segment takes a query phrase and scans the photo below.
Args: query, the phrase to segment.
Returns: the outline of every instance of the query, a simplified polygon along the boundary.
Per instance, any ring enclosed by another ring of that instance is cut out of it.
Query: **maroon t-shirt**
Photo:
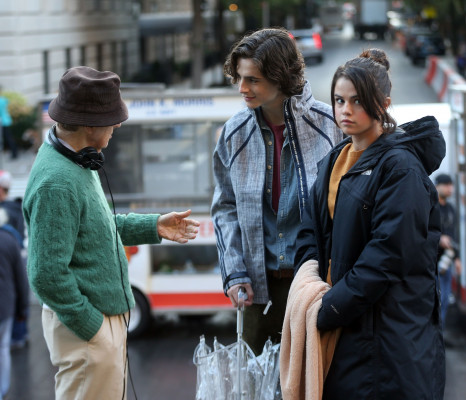
[[[281,153],[283,146],[285,138],[283,134],[286,125],[274,125],[266,121],[267,125],[271,128],[274,136],[274,148],[273,169],[272,192],[272,206],[275,212],[278,212],[278,208],[281,190],[280,181],[280,165]]]

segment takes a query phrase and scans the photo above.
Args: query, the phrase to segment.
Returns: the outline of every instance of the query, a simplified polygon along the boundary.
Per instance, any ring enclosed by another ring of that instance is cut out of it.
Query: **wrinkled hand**
[[[248,283],[244,283],[242,284],[238,284],[233,286],[228,289],[227,294],[231,301],[234,307],[238,307],[238,292],[241,287],[245,289],[248,299],[244,301],[244,306],[249,306],[253,304],[254,293],[250,284]]]
[[[157,231],[159,236],[165,239],[181,243],[187,243],[188,241],[196,238],[200,224],[198,221],[186,218],[191,214],[191,209],[184,212],[172,212],[159,216],[157,224]]]

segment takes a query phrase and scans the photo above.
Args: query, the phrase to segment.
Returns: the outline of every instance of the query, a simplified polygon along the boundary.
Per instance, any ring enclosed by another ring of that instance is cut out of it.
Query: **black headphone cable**
[[[105,170],[101,164],[100,167],[104,174],[111,199],[115,225],[115,238],[117,253],[118,258],[120,266],[120,275],[122,287],[128,309],[128,321],[123,313],[123,318],[125,323],[127,332],[126,341],[126,360],[124,372],[126,376],[126,369],[128,366],[128,374],[135,399],[137,400],[137,396],[134,385],[132,377],[129,359],[128,348],[128,337],[129,325],[131,317],[131,312],[127,295],[125,290],[123,278],[123,268],[121,262],[118,241],[118,230],[115,204],[113,196],[107,175]],[[123,389],[122,400],[124,400],[126,388],[126,381],[124,378],[123,385]],[[94,162],[98,162],[94,160]]]

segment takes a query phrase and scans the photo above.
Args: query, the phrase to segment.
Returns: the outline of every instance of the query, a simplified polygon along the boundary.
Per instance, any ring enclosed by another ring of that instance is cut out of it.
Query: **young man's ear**
[[[385,101],[384,107],[385,107],[386,110],[391,104],[391,97],[387,97]]]

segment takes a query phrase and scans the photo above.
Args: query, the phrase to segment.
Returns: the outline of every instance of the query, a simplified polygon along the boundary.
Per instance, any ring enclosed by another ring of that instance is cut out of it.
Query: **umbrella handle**
[[[243,310],[244,308],[244,302],[248,300],[248,296],[246,291],[244,287],[240,287],[238,290],[238,307],[241,307]]]
[[[243,319],[244,303],[248,298],[247,294],[244,288],[245,287],[240,287],[238,291],[238,299],[237,320],[237,328],[238,340],[242,339],[243,327]]]
[[[244,302],[248,297],[244,287],[240,287],[238,291],[238,297],[237,320],[237,399],[240,400],[242,399],[242,389],[241,372],[241,368],[243,360],[242,335],[243,331],[243,320]]]
[[[249,297],[241,286],[238,290],[238,310],[236,316],[236,332],[238,335],[238,340],[242,340],[243,330],[243,320],[244,302]]]

